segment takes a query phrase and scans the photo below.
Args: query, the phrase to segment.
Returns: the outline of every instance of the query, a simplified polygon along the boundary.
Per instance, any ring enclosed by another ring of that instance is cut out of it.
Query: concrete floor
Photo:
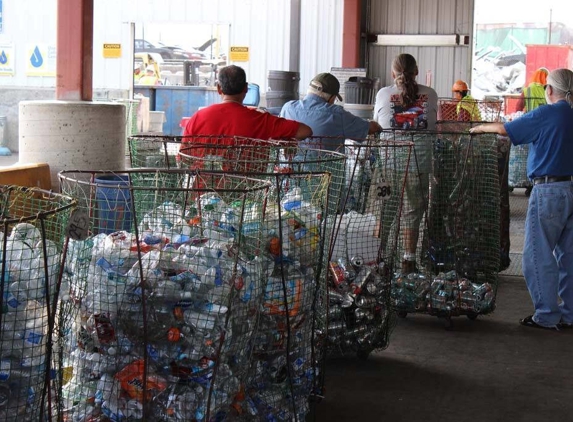
[[[10,166],[18,162],[18,153],[7,156],[0,156],[0,168]]]
[[[454,331],[446,331],[438,318],[425,315],[409,315],[404,319],[400,319],[391,337],[389,349],[371,355],[367,362],[349,358],[332,360],[327,363],[325,399],[318,404],[308,420],[321,421],[461,422],[486,421],[490,422],[501,421],[523,422],[532,421],[573,421],[573,330],[554,332],[523,327],[517,321],[532,313],[532,304],[520,269],[523,230],[527,200],[522,189],[516,189],[510,196],[511,218],[512,265],[500,277],[496,312],[473,321],[463,317],[454,318]]]

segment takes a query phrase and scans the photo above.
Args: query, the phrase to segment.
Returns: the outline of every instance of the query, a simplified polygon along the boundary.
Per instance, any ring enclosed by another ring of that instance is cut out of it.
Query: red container
[[[181,129],[181,135],[183,135],[183,133],[188,121],[192,118],[190,117],[183,117],[180,121],[179,125]]]
[[[541,67],[545,67],[550,71],[560,68],[567,68],[573,70],[573,46],[569,45],[527,45],[526,62],[526,85],[528,85],[534,72]]]
[[[507,94],[509,95],[504,95],[504,115],[507,116],[518,111],[517,109],[517,105],[520,98],[520,94]]]

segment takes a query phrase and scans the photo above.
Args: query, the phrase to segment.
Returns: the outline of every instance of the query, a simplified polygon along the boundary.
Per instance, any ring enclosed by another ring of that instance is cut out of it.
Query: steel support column
[[[94,0],[58,0],[57,5],[57,63],[56,100],[81,101],[92,101],[93,46],[93,24]]]
[[[361,18],[362,0],[344,0],[343,34],[342,66],[354,68],[359,67],[360,55],[361,23]]]

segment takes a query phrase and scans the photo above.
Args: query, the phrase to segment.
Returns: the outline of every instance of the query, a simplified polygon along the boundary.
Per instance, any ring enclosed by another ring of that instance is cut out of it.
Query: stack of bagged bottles
[[[229,192],[211,188],[192,189],[164,188],[156,196],[149,186],[145,195],[135,192],[129,197],[134,201],[132,230],[93,234],[84,239],[71,242],[65,267],[71,313],[65,352],[61,356],[65,377],[62,389],[62,410],[67,420],[126,420],[199,421],[236,419],[253,420],[302,420],[308,412],[308,399],[317,386],[320,337],[315,339],[315,309],[320,315],[319,274],[324,258],[324,209],[304,199],[302,191],[289,175],[290,186],[278,185],[269,190],[271,183],[259,181],[259,190]],[[62,189],[81,195],[89,191],[68,181]],[[140,209],[143,202],[147,208],[153,197],[172,200],[157,204],[145,213]],[[216,175],[215,179],[248,180],[243,176]],[[74,179],[65,173],[61,178]]]
[[[51,352],[53,346],[53,320],[61,263],[61,255],[64,232],[73,203],[70,198],[37,189],[2,186],[0,192],[2,207],[0,222],[0,394],[0,421],[37,421],[47,417],[56,398],[53,382],[57,372],[52,367]]]

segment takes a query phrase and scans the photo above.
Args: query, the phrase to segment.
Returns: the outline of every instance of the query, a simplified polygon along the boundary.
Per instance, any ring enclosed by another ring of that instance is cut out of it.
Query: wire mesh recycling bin
[[[529,195],[532,188],[531,182],[527,175],[527,160],[529,152],[529,147],[528,143],[523,145],[510,145],[508,181],[510,188],[526,188],[526,195]]]
[[[309,398],[321,394],[327,323],[326,271],[333,220],[327,217],[336,214],[343,180],[344,155],[331,151],[299,150],[294,143],[275,143],[243,138],[220,139],[221,145],[195,145],[181,149],[181,163],[183,167],[210,169],[216,168],[225,173],[247,174],[270,181],[274,188],[268,196],[265,224],[266,241],[264,250],[266,287],[259,318],[259,325],[251,359],[249,379],[245,386],[246,404],[242,416],[244,420],[304,420],[309,410]]]
[[[340,151],[344,151],[346,156],[345,181],[339,212],[336,216],[328,216],[334,220],[333,240],[331,244],[328,279],[329,306],[328,319],[328,352],[329,356],[344,355],[355,355],[365,360],[373,350],[387,348],[395,319],[390,300],[390,286],[397,253],[397,245],[404,187],[409,168],[408,161],[413,160],[412,143],[377,139],[352,140],[325,138],[314,139],[316,145],[341,144]]]
[[[438,101],[438,121],[462,121],[485,122],[496,122],[500,121],[503,107],[503,101],[495,99],[487,99],[481,100],[475,99],[459,101],[451,98],[440,98]],[[466,111],[465,117],[460,112],[462,109]]]
[[[130,164],[132,168],[177,168],[176,160],[183,137],[177,136],[142,135],[128,137],[130,160]]]
[[[417,268],[407,269],[403,266],[394,275],[392,282],[392,302],[399,316],[405,317],[408,313],[419,312],[446,318],[446,329],[452,329],[451,316],[466,315],[471,318],[494,311],[500,255],[500,194],[498,168],[498,137],[492,134],[474,135],[464,132],[397,133],[402,138],[409,136],[415,141],[416,169],[410,168],[409,178],[414,173],[417,182],[416,189],[421,197],[427,196],[428,200],[418,204],[426,208],[419,228],[416,220],[409,217],[411,205],[406,203],[416,196],[406,186],[405,205],[400,230],[399,255],[410,251],[417,232],[416,251]],[[418,146],[421,139],[431,149],[426,151],[421,159]],[[430,172],[429,177],[422,176],[426,171]]]
[[[55,318],[60,289],[62,253],[66,244],[66,237],[75,203],[71,198],[39,189],[10,186],[0,186],[0,306],[0,421],[24,420],[29,421],[47,420],[56,401],[55,384],[58,366],[54,364],[52,352],[57,349],[57,328]]]
[[[500,212],[499,217],[500,227],[499,231],[500,241],[500,247],[499,251],[500,257],[498,270],[501,272],[508,268],[511,262],[510,255],[510,209],[509,198],[510,186],[508,178],[508,174],[510,169],[510,154],[511,142],[507,136],[496,135],[497,141],[497,161],[499,185]],[[438,132],[451,133],[464,133],[469,134],[469,129],[474,126],[482,123],[480,122],[466,122],[438,121],[436,127]]]
[[[70,243],[66,264],[65,279],[69,287],[69,299],[61,304],[61,320],[67,333],[65,345],[59,355],[64,374],[59,401],[60,413],[65,420],[149,420],[196,421],[226,420],[244,406],[244,389],[266,287],[265,270],[266,258],[260,254],[266,240],[263,236],[265,205],[271,189],[270,183],[245,176],[183,170],[139,169],[119,173],[90,171],[62,171],[59,176],[62,191],[78,199],[79,208],[85,212],[87,224],[86,236]],[[120,229],[111,233],[100,223],[102,214]],[[128,222],[119,205],[130,209]],[[101,183],[117,178],[115,185]],[[108,192],[105,198],[99,193],[103,188]],[[158,183],[149,183],[155,177]]]

